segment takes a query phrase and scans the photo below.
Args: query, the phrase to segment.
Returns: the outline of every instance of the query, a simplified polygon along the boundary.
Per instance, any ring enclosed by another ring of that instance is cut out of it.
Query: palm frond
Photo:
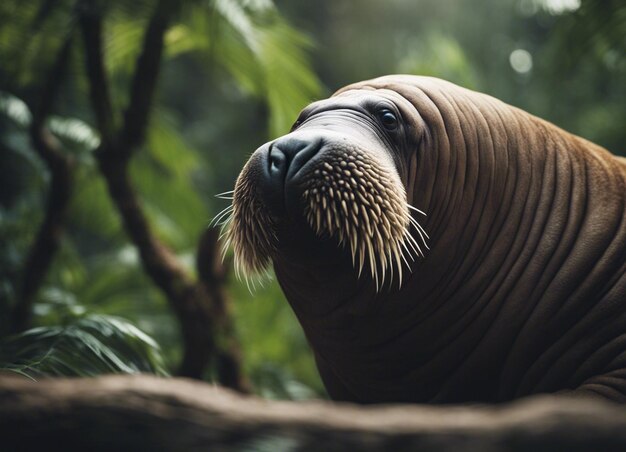
[[[218,63],[232,75],[243,90],[266,101],[270,110],[269,132],[272,137],[287,131],[301,108],[320,95],[321,85],[311,67],[307,53],[312,47],[312,41],[296,29],[288,25],[270,1],[215,0],[211,3],[213,15],[207,13],[206,4],[190,6],[185,23],[170,30],[167,37],[167,52],[169,56],[185,52],[194,52],[204,56],[211,64]]]
[[[233,0],[213,0],[213,7],[226,23],[227,23],[241,36],[245,42],[247,47],[255,53],[259,53],[261,49],[259,45],[259,30],[252,18],[252,14],[256,15],[265,14],[273,9],[273,4],[267,3],[261,6],[257,3],[253,4],[254,8],[247,8],[244,2]]]
[[[0,355],[0,369],[14,372],[34,378],[41,376],[92,376],[109,373],[130,373],[147,372],[166,375],[159,347],[154,340],[126,320],[112,316],[88,315],[68,325],[60,326],[38,327],[8,338],[3,341]]]
[[[269,126],[270,136],[277,136],[287,132],[300,110],[310,102],[320,95],[321,88],[320,83],[312,70],[306,53],[312,46],[312,42],[304,35],[281,20],[276,20],[271,26],[264,30],[262,37],[262,53],[259,59],[265,78],[265,94],[270,108],[271,116]]]

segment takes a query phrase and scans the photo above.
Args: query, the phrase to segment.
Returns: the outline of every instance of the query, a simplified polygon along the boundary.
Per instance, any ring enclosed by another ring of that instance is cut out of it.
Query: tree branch
[[[33,109],[33,117],[30,129],[31,141],[36,152],[48,167],[51,177],[45,215],[25,264],[21,284],[13,314],[12,328],[14,332],[23,331],[31,325],[32,309],[36,294],[43,282],[58,248],[64,227],[64,220],[72,191],[73,179],[74,159],[63,150],[61,144],[47,128],[44,123],[50,113],[70,56],[72,41],[71,37],[64,43],[40,93],[38,105]]]
[[[626,451],[626,418],[622,407],[601,400],[560,398],[552,396],[537,397],[499,406],[448,406],[396,405],[381,407],[367,407],[318,401],[302,402],[279,402],[239,396],[229,391],[202,383],[176,379],[163,379],[145,376],[112,376],[93,379],[57,379],[34,382],[9,377],[0,378],[0,432],[5,450],[47,450],[51,444],[62,444],[63,450],[135,450],[186,451],[212,450],[227,451],[252,450],[343,451],[349,450],[368,451],[410,450],[415,451],[528,451],[551,450],[584,451],[589,450]]]
[[[128,146],[127,152],[131,152],[143,144],[147,127],[158,76],[164,45],[164,35],[172,16],[175,12],[177,2],[173,0],[159,0],[155,10],[149,22],[144,39],[142,50],[137,62],[132,82],[131,89],[130,103],[125,113],[124,127],[122,133],[125,142]]]
[[[97,9],[98,2],[81,2],[79,20],[83,38],[87,77],[89,81],[90,98],[96,119],[97,127],[101,135],[102,148],[110,152],[115,150],[115,126],[114,115],[111,102],[109,85],[104,66],[103,56],[102,36],[103,26],[101,12]]]
[[[102,136],[102,143],[97,155],[101,170],[107,181],[109,192],[122,217],[126,231],[139,250],[145,270],[157,285],[171,298],[183,287],[191,284],[184,271],[171,251],[153,236],[139,200],[129,179],[128,168],[129,149],[142,143],[132,143],[126,141],[129,117],[128,113],[123,131],[118,132],[115,127],[109,86],[104,65],[102,39],[103,28],[101,11],[90,9],[86,6],[81,15],[80,20],[85,48],[85,56],[91,103],[96,116],[98,128]],[[134,134],[144,135],[147,124],[147,117],[154,91],[162,49],[162,35],[165,29],[164,15],[167,2],[160,1],[150,21],[132,87],[128,112],[138,112],[145,116],[140,120],[130,120],[131,128],[142,126],[142,131],[133,130]],[[151,78],[148,89],[142,87],[141,76]],[[142,107],[134,106],[134,102],[142,102]],[[156,43],[154,48],[149,46]]]
[[[172,0],[159,0],[149,21],[131,84],[129,103],[121,130],[114,130],[109,91],[103,61],[102,30],[102,17],[87,10],[81,20],[92,104],[103,135],[102,145],[97,154],[100,169],[106,180],[109,193],[121,217],[127,234],[138,249],[144,269],[151,279],[165,294],[180,323],[184,347],[183,359],[179,371],[181,375],[202,379],[209,362],[217,356],[217,368],[222,361],[231,363],[229,372],[218,372],[219,381],[228,386],[242,390],[247,390],[239,370],[239,357],[234,346],[226,350],[218,349],[216,337],[222,331],[232,332],[232,328],[226,329],[219,326],[231,322],[224,318],[225,313],[222,289],[193,281],[179,262],[173,252],[154,235],[130,179],[127,165],[133,153],[143,144],[156,87],[164,45],[164,34],[178,3]],[[235,342],[231,335],[229,342]]]

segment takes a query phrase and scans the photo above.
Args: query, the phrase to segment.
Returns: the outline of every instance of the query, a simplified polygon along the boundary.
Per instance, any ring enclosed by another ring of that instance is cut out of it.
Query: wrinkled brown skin
[[[362,91],[392,97],[415,144],[402,156],[397,169],[406,188],[409,202],[429,215],[419,219],[431,237],[427,257],[417,260],[400,290],[385,288],[378,295],[366,277],[358,280],[342,252],[328,254],[326,244],[297,250],[298,234],[286,238],[283,250],[273,258],[276,275],[314,350],[321,375],[331,398],[364,403],[395,402],[499,402],[537,393],[564,392],[626,401],[626,162],[606,150],[527,113],[489,97],[437,79],[408,76],[388,76],[347,86],[325,102],[339,102]],[[311,257],[318,253],[322,263]]]

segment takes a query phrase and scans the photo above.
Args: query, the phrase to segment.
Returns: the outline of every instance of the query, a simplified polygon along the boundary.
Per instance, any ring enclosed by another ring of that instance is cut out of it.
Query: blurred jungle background
[[[233,275],[229,252],[222,265],[218,229],[208,224],[230,202],[214,195],[230,190],[246,158],[262,143],[287,131],[302,107],[348,83],[390,73],[407,73],[437,76],[502,99],[623,155],[626,132],[626,6],[622,0],[357,0],[1,0],[0,5],[0,337],[0,368],[35,378],[45,375],[91,375],[114,372],[148,372],[201,378],[268,397],[298,399],[325,395],[305,339],[275,281],[251,291]]]

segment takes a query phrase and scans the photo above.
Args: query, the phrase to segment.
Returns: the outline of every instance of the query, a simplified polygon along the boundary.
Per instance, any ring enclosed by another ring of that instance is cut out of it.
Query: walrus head
[[[364,268],[378,291],[385,282],[402,284],[403,273],[418,256],[422,256],[427,248],[427,234],[416,217],[425,213],[408,203],[405,185],[408,153],[412,153],[425,129],[405,120],[403,110],[411,107],[397,95],[348,90],[337,94],[329,99],[317,102],[304,109],[288,134],[265,144],[255,151],[243,169],[235,185],[232,209],[232,219],[228,221],[228,240],[233,246],[237,271],[248,275],[261,272],[279,255],[302,254],[308,240],[310,248],[326,242],[324,249],[332,254],[334,247],[337,254],[348,252],[355,275],[361,278]]]

